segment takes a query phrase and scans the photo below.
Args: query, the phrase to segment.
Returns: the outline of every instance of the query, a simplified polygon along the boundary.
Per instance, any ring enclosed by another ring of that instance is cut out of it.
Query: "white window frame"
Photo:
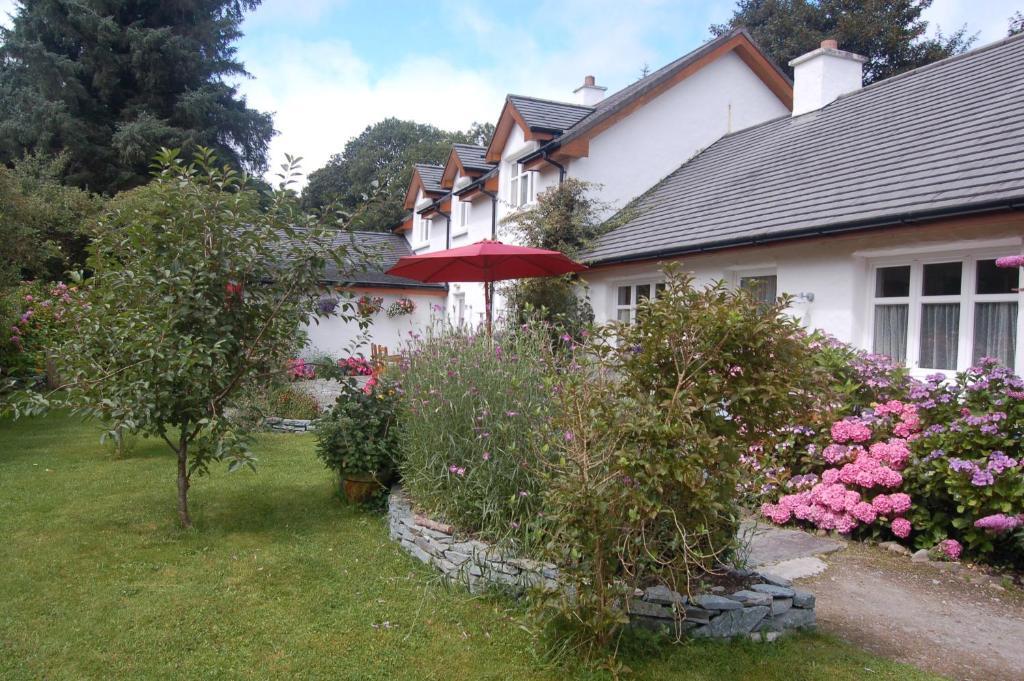
[[[514,207],[519,208],[531,205],[536,202],[536,172],[526,170],[520,162],[514,160],[510,162],[509,197],[509,204]],[[526,186],[527,195],[524,200],[522,196],[522,186]]]
[[[776,286],[776,300],[781,293],[779,286],[779,279],[776,267],[773,266],[769,267],[737,268],[730,270],[733,288],[738,289],[742,289],[742,280],[747,278],[770,277],[774,277]]]
[[[466,296],[465,292],[453,293],[452,313],[454,325],[458,328],[463,328],[466,322]]]
[[[978,261],[992,260],[1007,254],[1007,248],[977,250],[954,250],[943,252],[923,252],[916,255],[894,256],[869,260],[867,287],[868,291],[862,347],[874,352],[875,305],[909,305],[908,314],[906,365],[916,377],[940,372],[952,378],[957,371],[963,371],[973,365],[975,307],[977,303],[996,302],[1017,302],[1017,342],[1014,363],[1018,374],[1024,367],[1024,348],[1021,343],[1024,333],[1024,293],[990,294],[976,294]],[[920,330],[922,304],[958,303],[960,307],[956,368],[947,370],[920,366]],[[922,296],[924,265],[961,262],[961,286],[959,295]],[[876,285],[877,271],[881,268],[910,265],[910,295],[906,297],[876,298]]]
[[[452,232],[452,236],[461,236],[468,233],[471,216],[471,211],[472,203],[468,201],[457,200],[456,207],[456,212],[454,221],[455,227]]]
[[[432,219],[424,217],[417,212],[414,221],[414,233],[416,244],[416,248],[421,248],[429,245],[431,228],[432,228]]]
[[[659,294],[658,287],[664,287],[666,281],[662,278],[648,279],[616,282],[612,287],[612,302],[611,321],[622,321],[631,324],[635,322],[638,302],[637,288],[645,286],[650,286],[650,299],[656,300]],[[619,290],[626,287],[630,288],[630,303],[625,305],[619,303]],[[628,318],[624,320],[619,317],[622,312],[627,312]]]

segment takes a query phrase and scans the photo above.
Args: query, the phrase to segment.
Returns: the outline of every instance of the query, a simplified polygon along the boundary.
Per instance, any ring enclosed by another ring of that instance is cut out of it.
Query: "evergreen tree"
[[[711,32],[717,36],[739,27],[747,28],[764,51],[786,72],[792,74],[788,61],[817,48],[824,39],[836,39],[841,49],[867,56],[869,60],[864,69],[865,85],[967,50],[977,37],[967,35],[965,26],[950,34],[927,37],[928,22],[922,19],[922,12],[932,4],[932,0],[739,0],[732,17],[727,23],[711,26]]]
[[[344,210],[363,209],[353,225],[358,229],[384,230],[401,220],[404,214],[403,200],[410,181],[413,163],[443,164],[447,160],[453,142],[486,145],[493,133],[493,125],[476,123],[464,132],[448,132],[430,125],[392,118],[388,118],[366,128],[360,135],[349,140],[343,151],[332,156],[325,166],[310,173],[303,195],[303,204],[308,209],[314,209],[337,202]],[[376,204],[372,206],[365,205],[369,196],[375,196]]]
[[[160,147],[210,147],[236,167],[258,174],[266,168],[267,144],[274,133],[271,115],[253,110],[226,79],[247,77],[232,44],[241,36],[240,27],[244,12],[255,8],[260,0],[21,0],[10,29],[0,29],[0,162],[9,163],[28,152],[65,155],[68,161],[66,183],[109,194],[147,182],[149,178],[149,161]]]

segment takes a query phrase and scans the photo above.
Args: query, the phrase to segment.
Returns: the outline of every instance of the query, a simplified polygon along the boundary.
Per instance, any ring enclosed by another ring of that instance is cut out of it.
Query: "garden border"
[[[727,638],[746,636],[759,640],[773,640],[783,632],[795,629],[813,628],[816,622],[814,594],[794,588],[788,580],[750,571],[738,571],[737,576],[748,578],[755,584],[729,596],[713,593],[687,597],[663,586],[650,587],[638,593],[627,605],[632,625],[655,630],[674,630],[677,614],[681,614],[682,630],[692,637]],[[486,542],[459,535],[455,528],[414,512],[410,500],[397,484],[391,490],[388,500],[389,536],[417,559],[433,566],[451,580],[464,584],[474,593],[493,586],[520,595],[534,586],[553,591],[560,588],[558,568],[553,564],[515,557]]]

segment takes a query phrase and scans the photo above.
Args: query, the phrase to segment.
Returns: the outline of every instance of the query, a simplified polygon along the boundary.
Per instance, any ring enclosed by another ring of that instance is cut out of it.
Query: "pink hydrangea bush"
[[[781,496],[777,503],[766,503],[761,506],[762,514],[776,524],[798,523],[851,535],[857,529],[878,529],[887,525],[893,534],[902,539],[908,538],[912,530],[911,524],[904,516],[911,508],[911,497],[899,490],[903,483],[902,471],[907,465],[911,455],[910,440],[917,437],[922,424],[916,406],[896,400],[888,400],[861,416],[834,422],[829,430],[831,442],[821,450],[821,461],[826,465],[818,482],[808,488]]]

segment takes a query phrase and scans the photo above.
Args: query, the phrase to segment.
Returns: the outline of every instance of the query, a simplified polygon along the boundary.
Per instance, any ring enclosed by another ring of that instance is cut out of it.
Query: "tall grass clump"
[[[526,325],[497,333],[492,340],[484,335],[468,336],[453,330],[436,333],[407,352],[403,382],[406,395],[401,435],[405,458],[401,471],[406,489],[419,506],[461,528],[491,540],[508,541],[522,549],[536,544],[541,515],[541,460],[550,449],[542,438],[554,403],[550,400],[556,356],[549,331],[538,326]]]

